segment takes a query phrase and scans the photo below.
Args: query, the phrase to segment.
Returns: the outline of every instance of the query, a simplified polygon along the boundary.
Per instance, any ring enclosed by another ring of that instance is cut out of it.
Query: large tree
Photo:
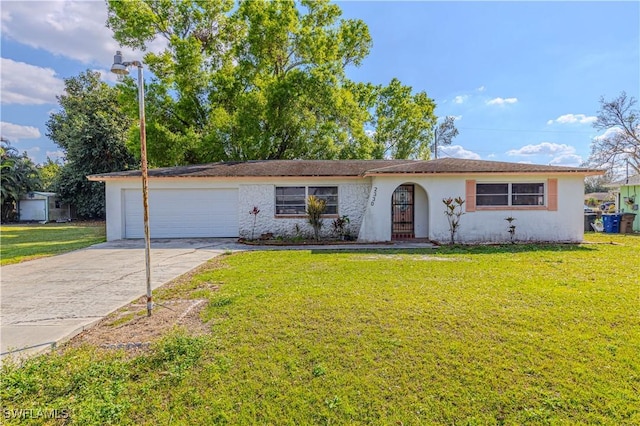
[[[105,214],[104,201],[104,184],[100,182],[89,182],[85,176],[92,174],[124,170],[137,166],[125,145],[128,134],[133,122],[122,110],[118,101],[118,90],[101,81],[99,73],[88,70],[75,77],[65,79],[65,94],[58,96],[60,110],[51,114],[47,124],[48,131],[47,136],[60,146],[65,153],[66,161],[57,180],[57,190],[63,200],[75,206],[78,216],[85,218],[103,218]]]
[[[411,87],[402,85],[400,81],[394,78],[387,87],[378,87],[372,122],[375,132],[373,137],[375,144],[374,155],[379,158],[415,158],[428,159],[430,155],[430,143],[432,139],[432,130],[436,120],[434,113],[436,103],[423,92],[413,95]]]
[[[360,20],[341,19],[340,7],[325,0],[281,1],[241,1],[236,8],[231,0],[214,2],[187,0],[178,3],[143,0],[128,2],[109,0],[109,24],[119,42],[129,47],[146,48],[149,42],[157,38],[165,38],[167,46],[163,52],[145,54],[144,61],[155,76],[147,91],[148,150],[151,165],[169,165],[224,160],[317,158],[370,158],[388,156],[404,158],[421,156],[434,122],[434,102],[424,93],[416,94],[396,80],[386,87],[350,82],[345,71],[348,66],[359,66],[368,53],[372,43],[367,26]],[[134,106],[135,86],[130,79],[124,92]]]
[[[9,141],[3,137],[0,137],[0,202],[1,208],[0,217],[2,222],[5,222],[16,219],[15,210],[19,199],[26,193],[39,189],[40,185],[40,181],[38,171],[35,165],[26,153],[19,154],[17,149],[11,145]]]
[[[640,173],[640,112],[634,108],[637,101],[632,97],[628,97],[623,91],[617,98],[608,101],[603,98],[600,99],[600,108],[594,128],[606,131],[602,136],[594,138],[591,149],[590,164],[597,167],[605,167],[613,172],[623,170],[627,164],[633,169],[635,173]]]
[[[598,192],[608,192],[612,189],[608,186],[615,178],[608,172],[604,175],[590,176],[585,178],[584,191],[585,194],[593,193]]]

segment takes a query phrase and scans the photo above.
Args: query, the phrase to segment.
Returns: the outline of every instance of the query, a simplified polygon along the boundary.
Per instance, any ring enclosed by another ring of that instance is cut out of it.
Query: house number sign
[[[374,206],[376,198],[377,192],[377,187],[373,187],[372,195],[371,197],[371,201],[370,205],[373,206]]]

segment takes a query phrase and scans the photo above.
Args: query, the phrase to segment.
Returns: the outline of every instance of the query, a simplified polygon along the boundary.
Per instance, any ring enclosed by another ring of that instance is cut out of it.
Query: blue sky
[[[368,25],[373,39],[373,49],[360,68],[348,69],[349,78],[386,85],[394,76],[417,91],[425,91],[437,102],[437,116],[455,115],[460,134],[441,156],[562,165],[578,165],[589,156],[591,140],[598,135],[592,125],[598,110],[600,97],[613,98],[623,91],[637,99],[640,92],[640,2],[372,2],[338,2],[345,18],[360,18]],[[36,162],[61,156],[59,148],[45,136],[47,116],[58,107],[55,96],[63,91],[63,80],[87,69],[101,70],[107,82],[116,80],[108,72],[114,51],[119,48],[105,27],[106,7],[102,0],[93,2],[51,1],[4,1],[0,4],[2,20],[1,72],[2,132],[21,151],[27,151]],[[140,59],[142,54],[123,49],[127,59]]]

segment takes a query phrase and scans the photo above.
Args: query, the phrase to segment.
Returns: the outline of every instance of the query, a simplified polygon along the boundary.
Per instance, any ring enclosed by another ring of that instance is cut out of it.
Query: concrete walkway
[[[34,354],[53,348],[93,325],[111,313],[146,293],[143,240],[122,240],[99,244],[88,248],[56,256],[39,259],[2,267],[0,291],[0,359],[10,356],[21,357]],[[345,250],[415,248],[426,248],[434,246],[426,242],[396,243],[387,245],[369,244],[278,247],[270,246],[250,246],[238,244],[235,239],[169,239],[152,241],[151,266],[152,285],[154,289],[191,270],[212,258],[228,251],[253,250]]]
[[[74,336],[116,310],[146,293],[146,284],[143,240],[124,240],[104,243],[73,252],[2,267],[0,293],[0,358],[12,354],[19,356],[34,354],[50,348]],[[237,250],[241,247],[232,239],[182,239],[178,240],[153,240],[151,254],[151,276],[154,289],[185,273],[227,250]]]

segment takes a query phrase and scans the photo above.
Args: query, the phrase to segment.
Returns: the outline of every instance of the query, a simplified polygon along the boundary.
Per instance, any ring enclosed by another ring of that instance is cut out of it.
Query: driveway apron
[[[2,267],[0,291],[0,357],[29,355],[49,349],[81,332],[114,311],[146,293],[146,283],[143,240],[123,240],[99,244],[88,248],[56,256],[39,259]],[[202,264],[208,260],[227,251],[241,248],[234,239],[181,239],[177,240],[153,240],[151,252],[151,282],[154,289]]]

